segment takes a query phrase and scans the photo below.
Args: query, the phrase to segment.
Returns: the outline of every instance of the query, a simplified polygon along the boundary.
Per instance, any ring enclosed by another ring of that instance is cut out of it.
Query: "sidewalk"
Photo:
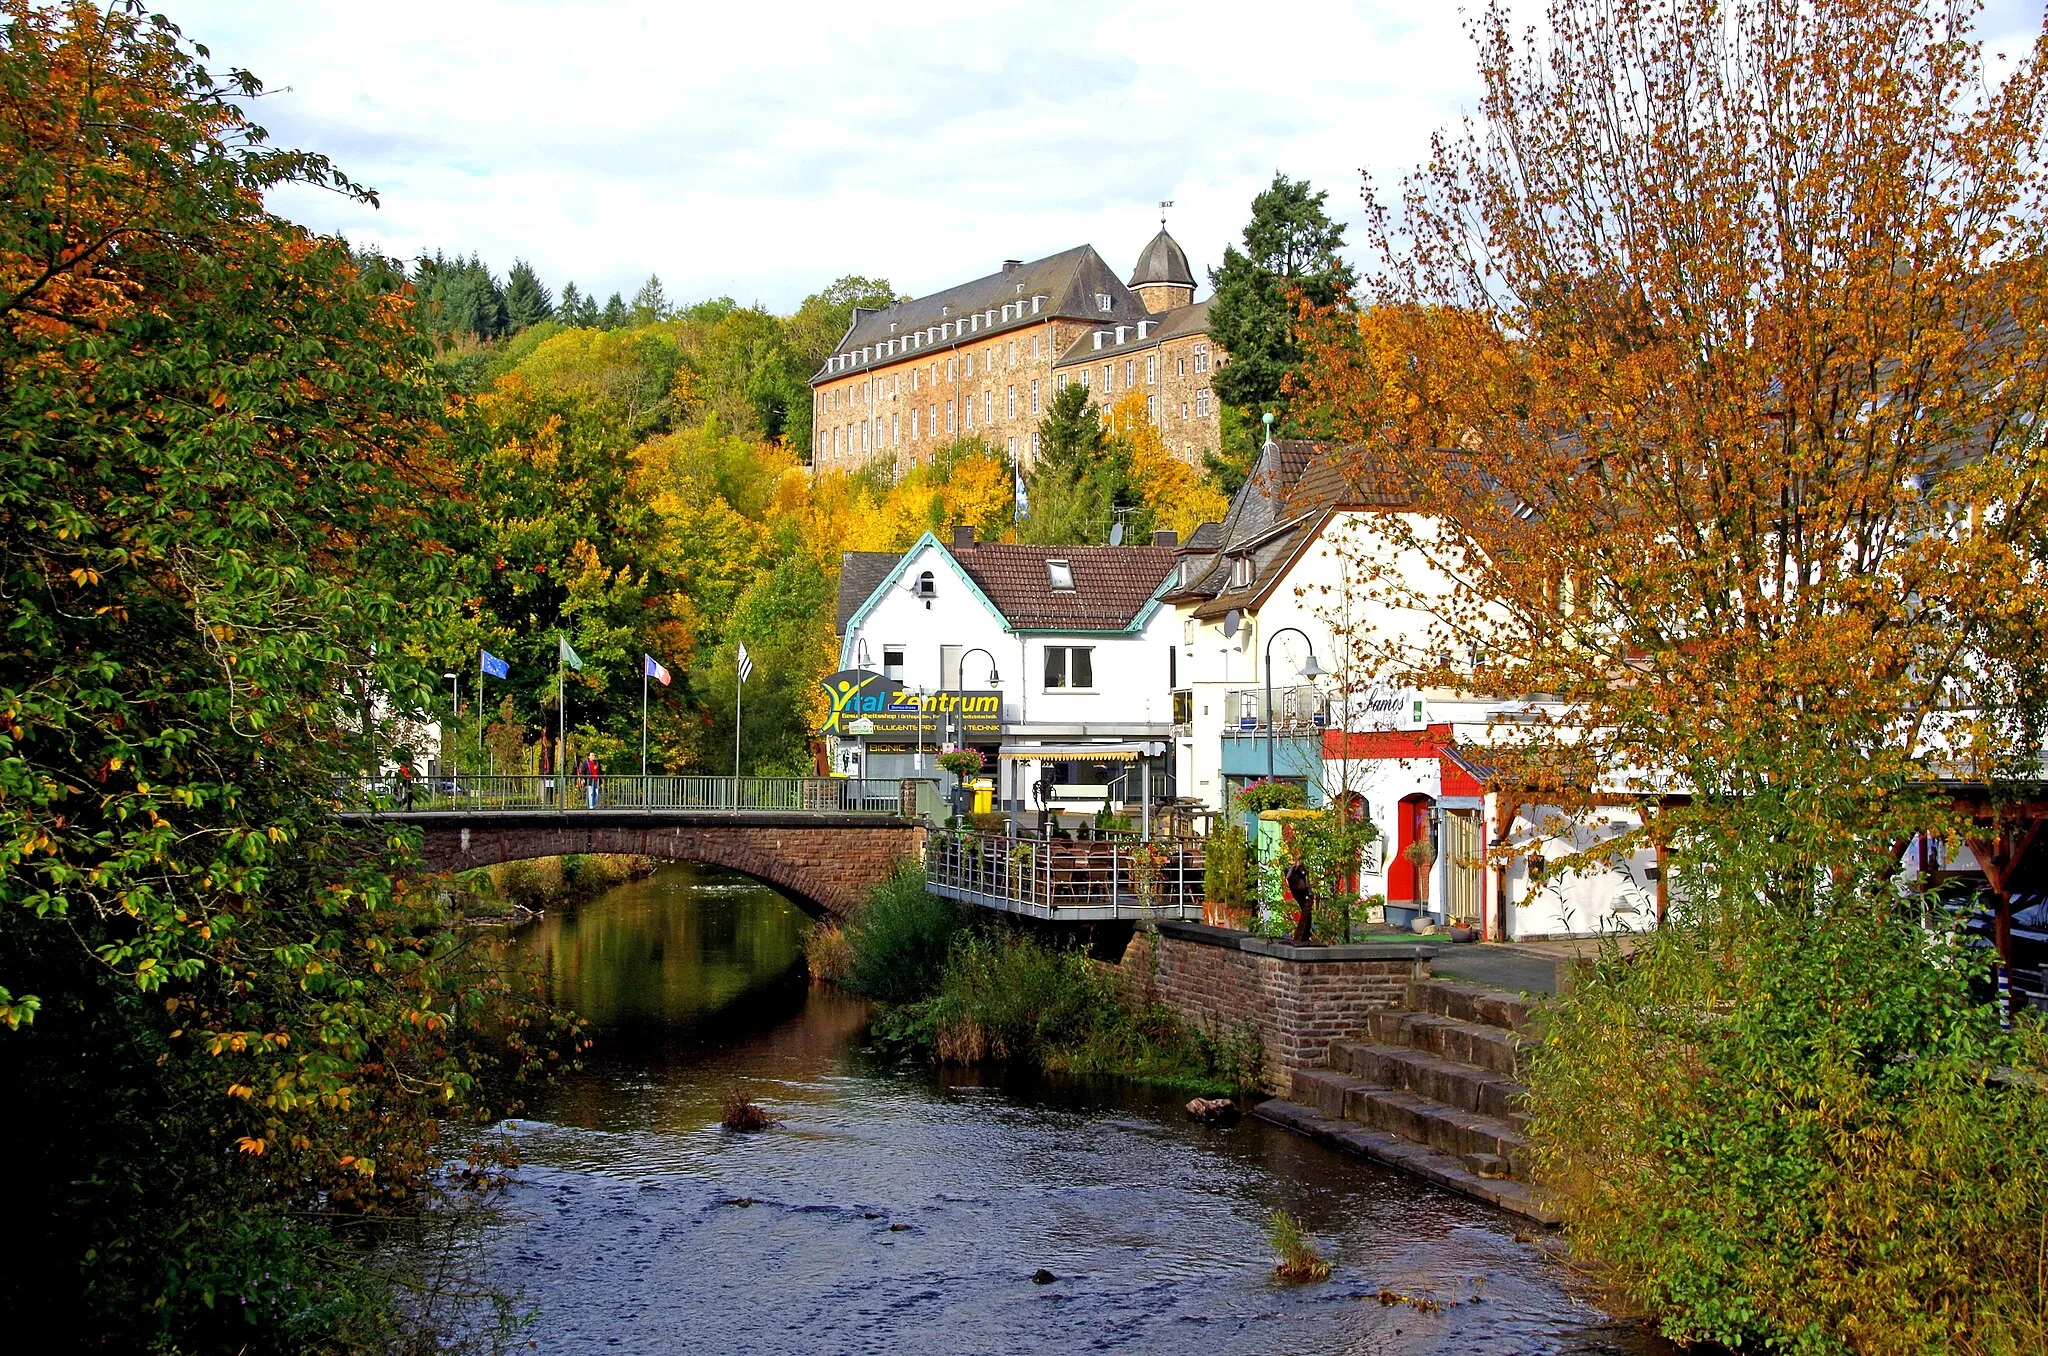
[[[1569,986],[1571,968],[1581,962],[1589,963],[1597,958],[1604,938],[1589,937],[1516,943],[1475,943],[1441,946],[1432,964],[1432,974],[1533,995],[1553,996]],[[1638,939],[1626,935],[1618,940],[1625,953]]]

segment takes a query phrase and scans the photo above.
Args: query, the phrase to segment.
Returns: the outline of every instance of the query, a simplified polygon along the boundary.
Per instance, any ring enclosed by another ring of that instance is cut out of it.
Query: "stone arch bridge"
[[[432,870],[466,870],[523,859],[574,854],[638,855],[724,867],[773,886],[812,912],[843,918],[902,863],[920,859],[925,835],[922,819],[900,814],[834,809],[756,810],[584,807],[567,808],[476,808],[367,810],[342,813],[344,821],[411,826],[421,831],[424,861]]]

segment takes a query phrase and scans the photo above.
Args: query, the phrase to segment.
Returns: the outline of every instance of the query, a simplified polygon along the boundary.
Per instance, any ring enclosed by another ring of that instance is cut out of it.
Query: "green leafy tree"
[[[372,200],[320,156],[271,148],[235,104],[261,91],[253,76],[212,77],[174,30],[129,7],[10,5],[0,23],[0,579],[9,636],[0,657],[0,1079],[10,1099],[0,1130],[15,1251],[0,1280],[9,1319],[53,1349],[274,1353],[409,1348],[401,1303],[368,1269],[351,1225],[454,1189],[436,1139],[444,1118],[492,1110],[491,1064],[475,1041],[503,985],[470,967],[451,902],[417,884],[401,837],[342,825],[330,812],[336,780],[369,768],[405,734],[384,719],[433,707],[458,603],[448,534],[459,524],[426,345],[406,321],[416,310],[361,272],[347,250],[264,212],[266,195],[301,184]]]
[[[1209,272],[1215,294],[1210,313],[1210,334],[1229,359],[1213,373],[1212,385],[1220,401],[1235,408],[1237,418],[1227,421],[1223,452],[1208,456],[1206,468],[1225,493],[1235,493],[1255,460],[1264,429],[1259,415],[1270,410],[1279,415],[1279,433],[1307,433],[1289,420],[1287,379],[1302,362],[1295,309],[1301,300],[1323,308],[1348,302],[1357,274],[1339,254],[1346,230],[1325,213],[1326,193],[1277,173],[1271,185],[1253,200],[1252,217],[1244,232],[1244,249],[1227,246],[1221,266]]]
[[[904,300],[887,280],[847,275],[806,298],[794,314],[783,321],[784,349],[782,361],[759,378],[763,387],[772,387],[781,415],[780,433],[790,448],[801,449],[806,461],[813,443],[812,405],[809,382],[850,327],[855,308],[882,309]]]
[[[553,317],[555,309],[550,290],[542,284],[530,266],[523,260],[516,260],[506,282],[504,298],[509,330],[515,333]]]
[[[740,708],[740,769],[743,775],[803,775],[813,766],[808,752],[817,679],[826,671],[833,646],[832,621],[836,583],[823,562],[807,552],[791,552],[755,579],[739,597],[724,639],[704,652],[692,675],[692,689],[704,703],[705,724],[699,767],[706,772],[730,772],[737,693],[737,646],[744,642],[755,667]]]
[[[630,323],[637,325],[648,325],[664,322],[672,317],[673,308],[668,301],[658,275],[651,274],[640,287],[632,301],[630,311]]]

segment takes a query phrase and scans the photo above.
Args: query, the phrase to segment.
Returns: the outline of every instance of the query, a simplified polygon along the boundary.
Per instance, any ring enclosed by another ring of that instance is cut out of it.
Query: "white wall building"
[[[835,768],[883,777],[933,774],[933,750],[953,732],[944,694],[988,688],[1001,692],[1000,736],[971,738],[990,762],[999,804],[1012,809],[1040,808],[1034,785],[1044,779],[1050,804],[1089,813],[1105,802],[1133,803],[1147,784],[1155,801],[1171,793],[1168,745],[1177,672],[1176,617],[1159,599],[1176,559],[1171,539],[1149,546],[1035,546],[975,542],[972,528],[957,528],[950,544],[928,533],[899,557],[850,554],[842,565],[840,668],[881,672],[894,690],[933,712],[932,732],[920,766],[914,740],[834,737]]]

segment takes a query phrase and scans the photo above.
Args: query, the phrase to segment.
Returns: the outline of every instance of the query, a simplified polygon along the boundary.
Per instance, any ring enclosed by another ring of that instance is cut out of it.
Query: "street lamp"
[[[1268,779],[1274,778],[1275,770],[1275,727],[1271,677],[1272,643],[1281,636],[1290,632],[1301,637],[1309,648],[1309,656],[1300,671],[1302,677],[1313,680],[1324,673],[1315,656],[1311,638],[1297,627],[1285,627],[1270,634],[1266,642],[1262,667],[1263,672],[1268,752]]]
[[[981,653],[990,660],[989,682],[992,688],[999,688],[1000,676],[992,653],[981,647],[976,647],[963,653],[960,657],[956,671],[956,695],[958,699],[956,718],[959,744],[963,749],[966,745],[966,731],[964,701],[964,675],[966,659],[975,653]]]

